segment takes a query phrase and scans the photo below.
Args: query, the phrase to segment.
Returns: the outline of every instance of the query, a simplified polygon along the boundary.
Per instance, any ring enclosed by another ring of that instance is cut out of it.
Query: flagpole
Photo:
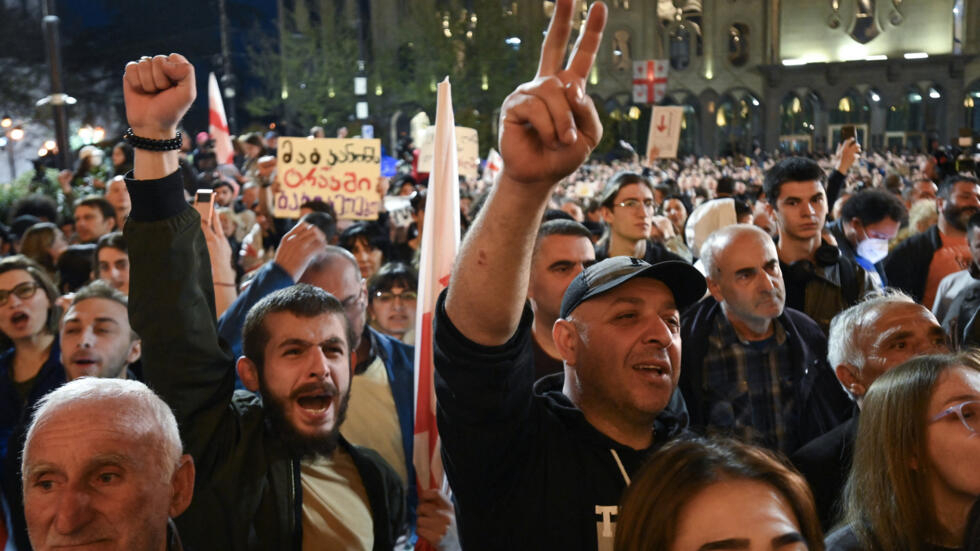
[[[460,242],[458,168],[454,115],[452,107],[451,86],[447,77],[438,85],[433,162],[426,202],[426,214],[422,237],[419,268],[419,291],[416,321],[414,410],[415,420],[413,461],[416,472],[417,488],[422,489],[447,489],[441,458],[441,448],[436,420],[436,404],[432,339],[432,322],[438,295],[447,287],[452,266]],[[420,539],[415,549],[433,549],[426,541]]]

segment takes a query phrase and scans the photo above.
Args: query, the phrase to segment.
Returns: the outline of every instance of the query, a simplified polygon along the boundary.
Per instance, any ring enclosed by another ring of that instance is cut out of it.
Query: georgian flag
[[[233,149],[221,94],[214,72],[209,74],[208,91],[209,113],[209,133],[215,144],[214,148],[218,164],[233,164]]]
[[[437,298],[440,292],[447,287],[460,240],[458,171],[454,116],[451,97],[451,86],[447,78],[438,85],[436,122],[432,171],[430,175],[426,208],[425,226],[423,230],[419,267],[418,309],[416,316],[415,368],[415,420],[413,460],[416,472],[418,488],[443,489],[444,475],[436,417],[436,398],[433,385],[434,373],[432,335],[433,331],[432,322]],[[427,542],[420,538],[415,549],[431,549]]]

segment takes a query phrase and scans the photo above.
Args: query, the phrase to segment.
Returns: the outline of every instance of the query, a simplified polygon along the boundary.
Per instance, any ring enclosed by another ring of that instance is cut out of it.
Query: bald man
[[[180,540],[170,519],[181,514],[192,501],[195,469],[191,456],[183,453],[176,420],[168,406],[145,385],[137,381],[114,379],[83,378],[68,383],[45,396],[39,403],[28,432],[23,457],[24,505],[31,544],[36,551],[89,545],[98,540],[100,549],[126,551],[175,551],[181,549]]]
[[[687,402],[692,425],[714,433],[734,435],[772,449],[790,453],[806,442],[845,421],[852,409],[825,360],[827,341],[817,324],[801,312],[785,307],[786,294],[777,251],[771,237],[755,225],[739,224],[716,230],[702,245],[700,258],[704,265],[709,295],[682,316],[682,337],[683,347],[680,386]]]

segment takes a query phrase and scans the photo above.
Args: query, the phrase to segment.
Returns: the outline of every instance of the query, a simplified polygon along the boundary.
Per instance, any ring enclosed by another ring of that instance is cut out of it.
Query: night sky
[[[126,62],[144,55],[166,54],[176,52],[183,54],[195,65],[198,82],[198,99],[185,119],[185,126],[192,131],[207,129],[207,77],[210,70],[220,73],[220,30],[217,0],[61,0],[56,2],[62,30],[62,47],[65,74],[87,67],[99,66],[121,75]],[[239,81],[238,99],[242,97],[257,85],[249,76],[245,44],[259,32],[275,36],[276,0],[227,0],[233,69]],[[118,96],[107,102],[111,108],[121,109],[121,87]],[[245,112],[238,106],[238,121],[244,120]]]

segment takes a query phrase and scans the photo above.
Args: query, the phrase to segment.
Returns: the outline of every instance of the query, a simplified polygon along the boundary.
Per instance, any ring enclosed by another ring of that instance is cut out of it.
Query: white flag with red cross
[[[447,286],[460,239],[459,189],[456,136],[449,78],[438,84],[436,124],[433,157],[433,168],[430,176],[426,206],[425,226],[423,230],[419,266],[418,310],[416,320],[415,365],[415,405],[414,460],[418,489],[444,488],[444,476],[436,418],[436,399],[433,386],[434,380],[432,333],[432,321],[438,296]],[[421,537],[415,549],[433,549]]]
[[[214,141],[214,150],[219,164],[232,164],[234,152],[231,141],[229,129],[218,83],[214,73],[210,73],[208,86],[209,118],[209,128],[208,132]]]
[[[669,65],[668,60],[657,60],[633,61],[633,102],[651,104],[660,102],[666,94]]]

